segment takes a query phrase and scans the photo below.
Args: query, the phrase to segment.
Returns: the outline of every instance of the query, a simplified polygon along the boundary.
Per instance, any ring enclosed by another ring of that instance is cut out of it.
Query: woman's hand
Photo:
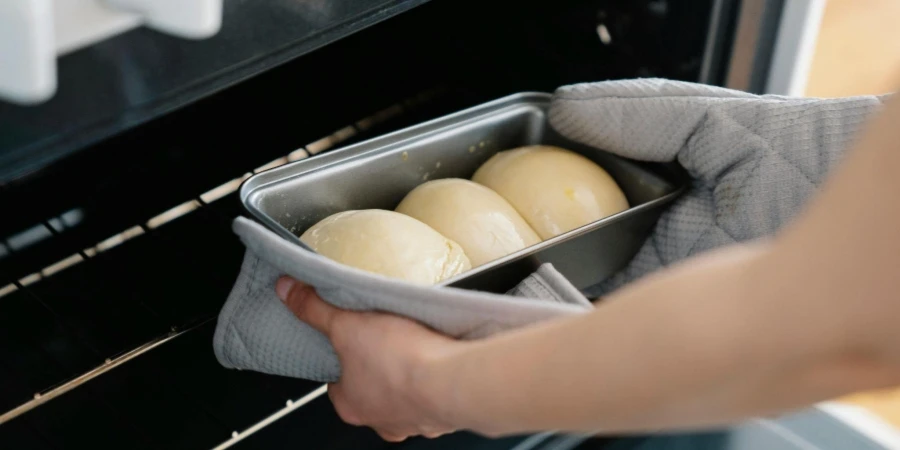
[[[428,383],[434,379],[428,374],[434,369],[436,361],[456,351],[465,344],[434,332],[410,320],[384,314],[351,312],[333,307],[320,299],[313,288],[284,276],[278,282],[276,288],[277,295],[297,317],[328,337],[337,353],[342,369],[341,380],[328,386],[328,394],[339,416],[348,424],[372,427],[385,440],[398,442],[415,435],[434,437],[453,431],[454,427],[441,417],[439,405],[433,404],[434,392]]]

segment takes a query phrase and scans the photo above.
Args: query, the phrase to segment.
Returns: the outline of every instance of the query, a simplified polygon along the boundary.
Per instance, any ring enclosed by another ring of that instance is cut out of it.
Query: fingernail
[[[288,295],[293,287],[296,283],[296,281],[288,277],[282,277],[277,281],[275,289],[277,297],[283,301],[287,300]]]

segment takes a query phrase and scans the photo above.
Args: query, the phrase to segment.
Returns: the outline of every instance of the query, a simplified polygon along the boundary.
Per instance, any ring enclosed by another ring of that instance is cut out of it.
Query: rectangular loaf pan
[[[298,238],[307,228],[331,214],[352,209],[394,209],[407,193],[424,181],[442,178],[470,178],[478,167],[498,151],[534,144],[556,145],[582,154],[605,168],[621,187],[632,207],[626,211],[589,224],[464,273],[441,284],[493,292],[505,292],[543,263],[550,262],[577,287],[583,290],[597,284],[627,264],[652,230],[665,205],[673,201],[683,189],[684,177],[670,165],[638,163],[563,138],[548,125],[547,114],[551,96],[543,93],[520,93],[322,155],[288,164],[256,175],[245,181],[240,191],[241,201],[249,214],[276,233],[310,251]]]

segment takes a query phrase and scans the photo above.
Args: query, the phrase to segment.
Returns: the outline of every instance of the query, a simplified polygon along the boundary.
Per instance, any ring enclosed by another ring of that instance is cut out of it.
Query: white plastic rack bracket
[[[212,36],[220,30],[222,19],[222,0],[0,0],[0,99],[26,105],[40,103],[52,97],[56,89],[56,57],[142,25],[147,26],[161,32],[188,39],[200,39]]]

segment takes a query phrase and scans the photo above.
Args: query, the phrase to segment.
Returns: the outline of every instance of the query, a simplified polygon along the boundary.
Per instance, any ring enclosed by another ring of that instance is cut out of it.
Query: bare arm
[[[900,211],[900,102],[893,102],[873,124],[808,211],[796,223],[772,241],[724,249],[683,264],[616,293],[589,316],[527,329],[480,342],[443,360],[435,369],[436,389],[449,405],[450,422],[485,432],[500,433],[542,429],[591,430],[640,430],[711,425],[796,408],[854,391],[900,383]]]
[[[590,314],[531,327],[474,343],[453,341],[406,320],[379,314],[359,314],[338,310],[317,299],[310,289],[283,279],[278,293],[298,316],[330,337],[342,361],[342,380],[330,388],[331,397],[345,421],[373,426],[391,440],[414,434],[436,435],[449,429],[466,428],[493,435],[536,430],[619,431],[700,427],[801,407],[853,391],[900,383],[900,231],[900,102],[894,101],[868,130],[805,214],[773,240],[722,249],[659,273],[614,294]]]

